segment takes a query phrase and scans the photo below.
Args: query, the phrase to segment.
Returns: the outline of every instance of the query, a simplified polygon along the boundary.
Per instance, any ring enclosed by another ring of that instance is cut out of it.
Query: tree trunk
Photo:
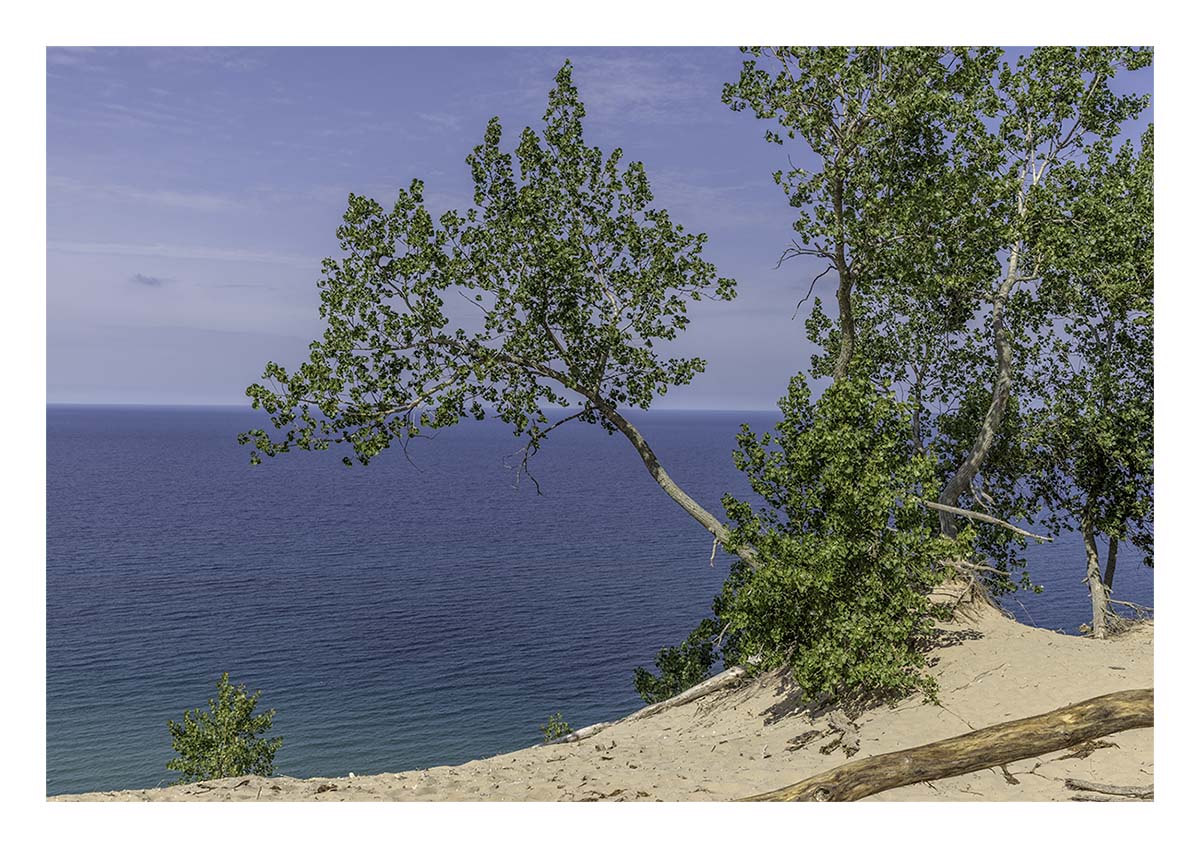
[[[850,762],[798,783],[773,791],[743,799],[751,801],[853,801],[887,790],[920,782],[948,778],[1053,752],[1090,740],[1130,729],[1153,726],[1153,688],[1111,693],[1039,715],[995,725],[938,742]]]
[[[912,447],[913,453],[918,455],[924,453],[924,445],[922,421],[923,401],[923,389],[924,377],[923,370],[915,376],[910,397],[912,405],[911,427],[912,437]]]
[[[670,477],[642,435],[617,409],[602,398],[597,391],[585,388],[567,374],[546,364],[494,350],[488,350],[488,355],[528,370],[538,375],[555,381],[569,390],[582,396],[632,443],[652,477],[668,495],[729,550],[729,531],[720,520],[703,508]],[[744,547],[735,547],[736,554],[754,568],[758,567],[755,550]],[[462,351],[463,345],[455,340],[440,338],[435,342]],[[563,345],[547,330],[549,339],[562,353],[565,361],[569,358]],[[478,356],[478,350],[467,349],[471,353]]]
[[[1106,635],[1106,618],[1108,607],[1108,594],[1102,578],[1094,530],[1091,518],[1086,516],[1082,522],[1082,531],[1087,557],[1087,582],[1091,598],[1092,614],[1092,638],[1104,639]]]
[[[1103,581],[1105,587],[1109,595],[1111,596],[1117,559],[1119,540],[1110,536],[1108,544],[1107,558]]]
[[[992,331],[996,356],[996,368],[993,387],[992,399],[971,449],[939,496],[938,503],[954,507],[962,495],[968,491],[971,482],[981,469],[1003,420],[1011,391],[1013,350],[1005,322],[1005,312],[1010,294],[1017,281],[1022,246],[1018,243],[1009,255],[1009,265],[1005,278],[993,297]],[[940,516],[941,530],[946,536],[957,536],[957,522],[952,514],[944,513]]]
[[[640,432],[615,408],[593,393],[589,399],[605,418],[633,444],[650,475],[667,494],[721,543],[729,547],[729,531],[721,521],[706,510],[677,485],[666,471]],[[758,565],[754,550],[738,546],[735,551],[738,556],[753,567]]]
[[[845,247],[843,208],[843,180],[840,176],[835,178],[832,188],[832,199],[837,228],[837,238],[834,256],[834,264],[839,276],[837,295],[839,310],[840,346],[832,377],[835,383],[848,377],[850,363],[854,354],[856,343],[856,325],[854,320],[852,294],[854,282],[853,273],[846,258]]]

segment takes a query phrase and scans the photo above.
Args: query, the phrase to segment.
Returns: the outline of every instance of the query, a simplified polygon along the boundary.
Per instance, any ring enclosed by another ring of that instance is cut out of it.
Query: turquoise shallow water
[[[168,720],[206,702],[221,671],[264,692],[262,704],[278,710],[274,731],[286,740],[275,761],[280,773],[305,776],[404,770],[486,756],[539,741],[538,725],[558,710],[575,726],[615,718],[641,705],[631,683],[633,667],[651,664],[658,647],[679,641],[707,610],[727,571],[721,559],[709,568],[711,543],[702,530],[656,487],[625,440],[584,425],[558,429],[532,464],[544,495],[511,469],[517,444],[503,424],[467,423],[411,445],[411,463],[394,450],[366,468],[345,469],[333,454],[296,454],[251,467],[234,436],[262,419],[242,408],[54,407],[48,408],[47,625],[47,792],[56,793],[152,786],[170,781]],[[748,489],[729,460],[739,423],[769,428],[773,413],[659,412],[636,419],[668,468],[684,489],[715,511],[726,490],[745,498]],[[1018,593],[1005,602],[1021,620],[1073,633],[1089,615],[1078,542],[1066,539],[1030,551],[1032,575],[1047,588],[1043,594]],[[1118,568],[1117,595],[1149,606],[1153,573],[1127,554]]]

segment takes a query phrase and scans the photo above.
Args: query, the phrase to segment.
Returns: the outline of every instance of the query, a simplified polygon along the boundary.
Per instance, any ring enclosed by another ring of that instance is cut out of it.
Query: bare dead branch
[[[983,513],[926,500],[922,502],[925,507],[933,510],[952,514],[981,521],[1005,528],[1022,536],[1034,539],[1043,542],[1050,542],[1054,540],[1050,537],[1043,536],[1024,530],[998,518]]]
[[[832,270],[836,270],[834,265],[830,264],[827,268],[814,278],[811,283],[807,293],[797,304],[794,312],[792,318],[794,320],[799,311],[800,307],[810,298],[815,288],[816,283],[826,274]]]

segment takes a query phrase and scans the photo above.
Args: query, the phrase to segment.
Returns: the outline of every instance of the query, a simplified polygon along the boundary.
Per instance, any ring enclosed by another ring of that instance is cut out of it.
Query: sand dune
[[[828,716],[806,711],[777,675],[767,675],[652,715],[622,720],[581,741],[529,748],[453,766],[367,776],[314,778],[258,777],[232,778],[176,787],[53,797],[61,801],[480,801],[484,800],[595,801],[731,800],[774,789],[821,772],[848,759]],[[1043,712],[1109,692],[1153,686],[1153,625],[1141,623],[1117,638],[1100,642],[1019,625],[991,607],[978,605],[944,629],[930,659],[940,687],[941,705],[926,704],[917,695],[892,707],[880,707],[858,716],[859,758],[918,745],[997,723]],[[880,801],[1067,800],[1089,794],[1066,788],[1066,778],[1109,784],[1145,786],[1153,783],[1153,729],[1119,733],[1087,746],[945,780],[894,789],[871,798]]]

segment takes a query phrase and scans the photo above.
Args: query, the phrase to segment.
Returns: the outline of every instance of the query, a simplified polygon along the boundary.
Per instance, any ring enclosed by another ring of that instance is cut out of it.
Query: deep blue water
[[[651,665],[658,647],[678,642],[706,612],[727,571],[722,557],[709,569],[710,538],[655,486],[626,440],[578,423],[557,430],[531,464],[545,494],[507,468],[518,445],[500,422],[466,423],[410,445],[412,464],[395,448],[365,468],[344,469],[335,453],[286,455],[252,468],[235,434],[265,421],[258,413],[235,408],[53,407],[48,408],[47,595],[47,790],[50,794],[154,786],[175,778],[164,766],[173,754],[165,722],[207,702],[222,671],[264,693],[260,705],[278,710],[273,731],[285,738],[275,762],[279,772],[300,777],[407,770],[487,756],[540,741],[539,723],[558,710],[576,727],[621,716],[642,705],[630,683],[635,665]],[[745,498],[749,490],[729,460],[739,423],[766,430],[773,413],[657,412],[635,418],[678,483],[715,513],[726,490]],[[1047,587],[1043,594],[1018,593],[1006,603],[1024,621],[1072,632],[1090,616],[1078,541],[1065,539],[1030,552],[1033,578]],[[1116,577],[1117,596],[1150,606],[1153,576],[1132,553],[1122,558]]]

